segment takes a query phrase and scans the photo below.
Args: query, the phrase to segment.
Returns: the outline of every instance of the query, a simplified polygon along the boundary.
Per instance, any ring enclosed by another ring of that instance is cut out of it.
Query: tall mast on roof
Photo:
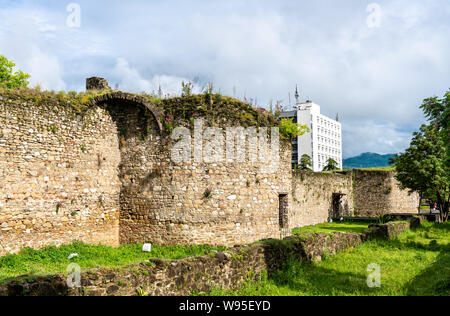
[[[300,97],[298,89],[298,85],[296,85],[295,96],[297,105],[299,102],[299,97]]]

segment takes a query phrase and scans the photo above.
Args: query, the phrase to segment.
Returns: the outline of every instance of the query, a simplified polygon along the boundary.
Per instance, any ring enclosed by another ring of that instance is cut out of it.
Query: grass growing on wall
[[[65,108],[70,109],[79,114],[85,113],[88,109],[87,104],[95,98],[102,95],[112,92],[107,90],[103,91],[88,91],[79,93],[74,91],[61,91],[57,92],[53,91],[41,91],[40,88],[36,88],[30,89],[31,88],[10,89],[0,88],[0,97],[8,99],[8,102],[17,102],[14,106],[27,107],[33,105],[43,109],[57,111],[61,108]]]
[[[225,247],[197,246],[152,246],[152,253],[143,253],[141,244],[125,245],[116,248],[100,245],[88,245],[77,241],[70,245],[65,245],[58,247],[51,246],[40,250],[34,250],[29,248],[22,250],[19,254],[0,257],[0,281],[8,278],[26,275],[42,275],[60,273],[65,272],[69,264],[73,262],[78,264],[82,269],[97,268],[119,268],[130,264],[142,262],[146,260],[157,258],[168,259],[178,259],[193,256],[199,256],[211,253],[212,250],[225,251]],[[75,253],[80,254],[69,261],[68,256]]]
[[[373,241],[367,242],[360,247],[324,259],[320,264],[306,263],[291,259],[282,271],[277,272],[269,277],[264,273],[259,281],[248,281],[241,289],[229,291],[216,288],[211,291],[209,295],[242,296],[284,296],[335,295],[350,296],[361,295],[368,296],[377,295],[400,296],[409,295],[416,296],[441,295],[446,296],[450,295],[450,223],[439,224],[425,223],[423,227],[401,234],[398,239],[389,241]],[[381,288],[368,288],[367,283],[367,265],[377,263],[381,268]]]
[[[396,171],[395,166],[389,166],[387,167],[381,167],[363,168],[351,168],[354,169],[362,171]]]
[[[240,100],[232,97],[206,93],[202,94],[161,98],[155,95],[146,93],[138,94],[126,92],[127,94],[141,97],[150,102],[156,107],[161,109],[164,117],[159,118],[164,123],[170,122],[173,127],[182,126],[193,127],[194,120],[198,118],[203,118],[205,126],[224,126],[237,125],[246,127],[253,126],[258,126],[271,127],[278,126],[280,122],[273,114],[263,108],[258,108]],[[28,107],[33,105],[40,109],[58,111],[61,109],[69,109],[78,114],[85,114],[89,109],[90,102],[99,96],[115,92],[117,92],[112,90],[77,92],[71,91],[67,92],[43,91],[39,88],[28,89],[30,88],[10,89],[0,88],[0,97],[7,99],[7,103],[13,103],[12,106]]]
[[[193,127],[194,120],[198,118],[203,118],[205,126],[229,126],[229,125],[246,127],[253,126],[262,126],[271,127],[280,125],[278,119],[270,112],[262,108],[258,108],[234,98],[217,94],[200,94],[156,100],[153,96],[144,95],[142,96],[158,106],[163,108],[164,114],[164,120],[169,120],[176,126],[184,126]]]
[[[308,226],[300,228],[296,228],[293,230],[293,234],[314,233],[323,233],[338,232],[359,233],[363,233],[367,229],[369,224],[366,222],[345,222],[341,223],[337,222],[335,223],[324,223],[313,226]]]

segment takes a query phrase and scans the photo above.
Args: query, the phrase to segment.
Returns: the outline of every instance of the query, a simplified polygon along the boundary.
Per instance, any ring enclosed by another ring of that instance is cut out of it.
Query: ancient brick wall
[[[249,162],[249,152],[245,162],[191,163],[174,163],[171,158],[171,150],[175,143],[168,132],[162,129],[159,111],[142,98],[124,93],[109,93],[96,98],[90,105],[88,112],[80,115],[68,104],[51,105],[15,100],[2,99],[1,151],[2,159],[1,171],[3,179],[0,191],[1,248],[2,253],[16,251],[26,246],[37,248],[47,245],[57,245],[75,240],[116,245],[120,243],[149,242],[160,244],[212,244],[231,245],[250,242],[265,238],[280,237],[279,196],[291,192],[290,144],[282,142],[280,167],[272,173],[265,173],[260,170],[272,162]],[[206,188],[211,188],[211,197],[205,197]]]
[[[290,226],[293,228],[300,226],[301,227],[325,222],[333,218],[338,218],[342,216],[351,216],[353,212],[353,193],[351,173],[317,173],[296,171],[294,174],[292,182],[292,190],[293,200],[290,218]]]
[[[395,179],[393,171],[379,171],[357,170],[353,170],[354,205],[355,211],[355,215],[373,217],[380,214],[399,213],[418,213],[418,207],[419,199],[416,193],[409,194],[408,190],[399,190],[398,183]]]
[[[108,103],[104,106],[110,110],[117,106],[117,111],[111,110],[111,114],[118,123],[122,160],[120,166],[120,176],[122,183],[121,202],[120,237],[122,243],[148,242],[156,244],[200,244],[231,245],[247,243],[270,237],[280,237],[279,214],[279,194],[287,194],[291,191],[290,152],[290,145],[284,144],[280,166],[274,173],[262,173],[261,168],[269,163],[249,163],[249,150],[245,162],[228,162],[198,163],[193,161],[176,163],[172,160],[171,151],[175,144],[166,131],[160,131],[152,118],[146,119],[137,107],[127,109],[122,102],[115,104]],[[191,147],[194,148],[194,136],[192,131]],[[205,196],[206,190],[211,190],[210,196]],[[149,132],[143,138],[142,131]],[[224,141],[223,148],[227,147]]]
[[[353,183],[351,173],[291,173],[291,145],[281,140],[280,164],[274,173],[261,172],[272,162],[250,162],[250,155],[259,156],[257,149],[246,145],[245,162],[173,162],[172,152],[178,141],[171,139],[168,127],[162,125],[164,109],[141,96],[117,92],[100,92],[94,100],[81,96],[35,92],[18,92],[0,95],[0,254],[17,251],[26,246],[37,248],[47,245],[57,245],[79,240],[89,243],[116,245],[120,243],[191,244],[236,245],[289,234],[291,228],[325,222],[330,218],[351,215],[354,207],[360,215],[375,215],[381,212],[415,212],[416,197],[398,189],[392,173],[353,171]],[[240,122],[230,122],[225,115],[216,126],[223,128],[225,151],[225,129]],[[185,122],[191,133],[191,148],[195,148],[193,126]],[[81,102],[89,105],[81,112],[73,105]],[[205,122],[200,133],[204,132],[211,122]],[[253,117],[254,113],[242,116],[244,120]],[[196,103],[202,98],[193,98]],[[200,103],[199,110],[205,111]]]
[[[396,213],[403,213],[418,214],[419,200],[419,194],[414,192],[415,193],[409,193],[408,190],[401,190],[398,184],[398,182],[394,177],[392,180],[392,191],[390,195],[391,203],[391,212]]]
[[[93,109],[82,115],[78,114],[73,107],[54,104],[35,104],[39,101],[0,95],[0,255],[10,252],[15,252],[24,247],[38,248],[48,245],[58,245],[78,240],[90,243],[102,243],[110,245],[118,245],[120,183],[117,170],[120,156],[116,128],[108,113],[99,108]]]

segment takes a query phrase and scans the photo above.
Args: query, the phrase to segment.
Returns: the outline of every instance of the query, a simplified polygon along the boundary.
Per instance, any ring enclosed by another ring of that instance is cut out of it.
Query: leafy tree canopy
[[[289,139],[293,139],[306,133],[310,131],[310,129],[305,125],[303,125],[299,123],[295,123],[294,124],[293,119],[282,119],[279,128],[280,133],[284,138]]]
[[[334,160],[335,159],[329,158],[327,162],[327,164],[323,169],[323,171],[334,171],[339,169],[338,167],[338,163]]]
[[[311,166],[312,168],[312,159],[309,155],[305,154],[301,157],[300,163],[298,166],[298,170],[307,171],[312,171]]]
[[[450,89],[444,96],[444,97],[440,99],[436,97],[425,99],[421,107],[423,111],[427,118],[439,128],[447,131],[447,134],[450,130]]]
[[[27,80],[30,76],[27,74],[19,70],[14,72],[15,63],[9,60],[4,56],[0,54],[0,88],[14,88],[27,87],[29,83]]]
[[[399,182],[402,189],[406,189],[417,192],[422,196],[438,202],[441,213],[441,219],[445,221],[448,217],[450,193],[450,140],[449,136],[450,104],[450,93],[448,91],[442,100],[436,97],[425,99],[421,107],[430,122],[428,125],[422,125],[419,132],[414,132],[410,147],[404,153],[397,155],[391,162],[396,164],[397,173],[396,177]]]

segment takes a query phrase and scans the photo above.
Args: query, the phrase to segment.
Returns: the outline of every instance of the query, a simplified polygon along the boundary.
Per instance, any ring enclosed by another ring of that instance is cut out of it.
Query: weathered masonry
[[[378,171],[358,170],[353,170],[353,177],[354,211],[355,215],[366,216],[373,216],[374,214],[397,213],[416,213],[419,205],[419,198],[418,194],[409,194],[405,191],[400,190],[397,181],[394,177],[394,171],[386,171],[382,172]]]
[[[212,163],[187,162],[175,163],[171,158],[171,151],[176,142],[171,138],[171,130],[177,125],[193,130],[193,119],[204,118],[205,125],[202,131],[211,126],[225,128],[235,126],[252,127],[277,125],[277,120],[266,111],[256,109],[235,99],[216,95],[203,95],[159,100],[145,95],[138,95],[108,90],[107,83],[97,77],[88,81],[88,87],[97,89],[83,94],[42,92],[34,90],[0,90],[0,255],[17,251],[25,247],[39,248],[48,245],[59,245],[77,240],[89,243],[99,243],[116,246],[121,243],[150,242],[157,244],[213,244],[228,245],[243,244],[266,238],[276,237],[294,227],[323,222],[332,217],[353,214],[355,208],[362,214],[374,215],[381,212],[416,212],[416,198],[398,190],[391,174],[345,173],[291,173],[291,144],[287,141],[281,141],[279,169],[274,173],[261,173],[268,162],[250,162],[249,155],[256,155],[255,149],[249,145],[245,163],[231,163],[227,161]],[[375,192],[371,184],[376,178],[384,181]]]

